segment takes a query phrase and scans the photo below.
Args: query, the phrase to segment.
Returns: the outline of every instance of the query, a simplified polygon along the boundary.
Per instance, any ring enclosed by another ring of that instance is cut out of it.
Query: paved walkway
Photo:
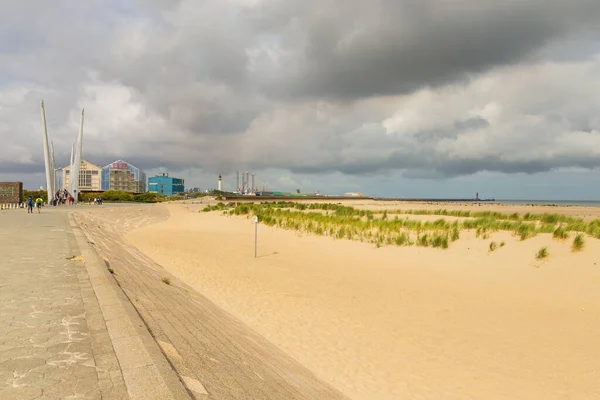
[[[95,208],[96,212],[75,213],[86,231],[85,235],[69,213],[74,207],[45,207],[41,214],[28,214],[24,209],[0,210],[0,400],[37,399],[137,399],[153,400],[190,399],[344,399],[343,395],[325,383],[273,345],[174,277],[170,286],[160,282],[168,274],[144,255],[123,243],[122,233],[153,213],[139,213],[140,206],[109,206],[76,206],[77,210]],[[115,275],[111,274],[106,266],[111,266]]]
[[[88,239],[114,271],[114,276],[147,325],[152,334],[194,398],[201,399],[330,400],[341,400],[347,398],[264,338],[164,269],[138,250],[126,244],[122,234],[144,224],[165,220],[169,215],[167,209],[161,206],[149,206],[144,209],[140,206],[117,209],[104,207],[93,212],[74,213],[74,217],[85,230]],[[170,284],[162,283],[164,277],[170,277]]]
[[[105,268],[99,261],[77,228],[72,227],[68,215],[69,207],[45,207],[41,214],[29,214],[24,210],[0,210],[0,399],[42,399],[77,398],[89,399],[170,398],[189,398],[188,393],[176,376],[136,313],[132,309]]]

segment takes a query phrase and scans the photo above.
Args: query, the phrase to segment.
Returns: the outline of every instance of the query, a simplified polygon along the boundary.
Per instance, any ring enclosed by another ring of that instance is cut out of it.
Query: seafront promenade
[[[298,399],[345,399],[343,395],[276,347],[172,275],[168,286],[160,278],[171,275],[139,251],[125,243],[122,233],[148,222],[155,213],[169,215],[162,206],[113,204],[104,206],[44,207],[41,213],[28,214],[26,209],[0,210],[0,400],[81,398],[86,399]]]
[[[0,210],[0,399],[52,399],[71,398],[94,399],[181,399],[190,398],[187,391],[174,372],[135,311],[126,299],[82,233],[71,221],[69,214],[73,207],[44,207],[41,213],[28,214],[26,209]]]

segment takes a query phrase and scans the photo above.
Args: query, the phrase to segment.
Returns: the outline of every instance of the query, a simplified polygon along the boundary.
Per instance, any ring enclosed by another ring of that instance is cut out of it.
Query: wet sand
[[[127,240],[183,281],[238,318],[328,382],[355,399],[529,399],[600,398],[600,295],[600,241],[588,238],[583,252],[571,253],[570,242],[553,240],[550,235],[540,235],[522,242],[505,232],[494,233],[487,241],[465,232],[448,250],[414,247],[375,247],[370,244],[303,235],[296,232],[259,226],[259,258],[254,258],[254,228],[246,217],[223,217],[219,212],[199,213],[179,204],[168,205],[169,219],[128,233]],[[513,207],[503,212],[562,212],[558,207]],[[543,262],[535,259],[536,250],[546,245],[551,256]],[[564,212],[600,215],[596,207],[583,210],[567,207]],[[490,254],[489,241],[505,241],[507,245]],[[408,204],[407,209],[424,209],[428,205]],[[380,207],[375,205],[350,203],[356,207]],[[489,208],[470,206],[476,210]]]

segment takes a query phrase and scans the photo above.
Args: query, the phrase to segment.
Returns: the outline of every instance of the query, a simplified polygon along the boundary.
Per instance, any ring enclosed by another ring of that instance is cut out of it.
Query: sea
[[[492,204],[521,205],[528,205],[551,206],[573,206],[596,207],[600,207],[600,201],[596,200],[519,200],[504,199],[500,200],[497,200],[486,202]]]

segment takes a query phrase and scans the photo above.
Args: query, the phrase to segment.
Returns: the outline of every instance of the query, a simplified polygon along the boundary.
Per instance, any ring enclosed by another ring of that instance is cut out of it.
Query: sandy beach
[[[571,253],[569,240],[560,241],[545,233],[521,242],[508,232],[493,232],[488,240],[477,239],[474,232],[466,232],[448,249],[388,246],[377,248],[371,244],[315,236],[259,225],[259,257],[254,259],[254,227],[246,216],[221,216],[222,212],[199,213],[200,205],[166,204],[170,216],[165,220],[127,233],[128,241],[187,284],[236,317],[352,399],[600,399],[600,290],[600,241],[587,237],[584,251]],[[400,204],[351,202],[352,207],[374,209],[441,209],[499,209],[503,212],[558,212],[587,219],[600,217],[600,209],[587,207],[549,207]],[[536,250],[546,245],[550,256],[544,260],[535,259]],[[507,245],[490,253],[489,240],[504,241]],[[139,213],[152,212],[150,207]]]

